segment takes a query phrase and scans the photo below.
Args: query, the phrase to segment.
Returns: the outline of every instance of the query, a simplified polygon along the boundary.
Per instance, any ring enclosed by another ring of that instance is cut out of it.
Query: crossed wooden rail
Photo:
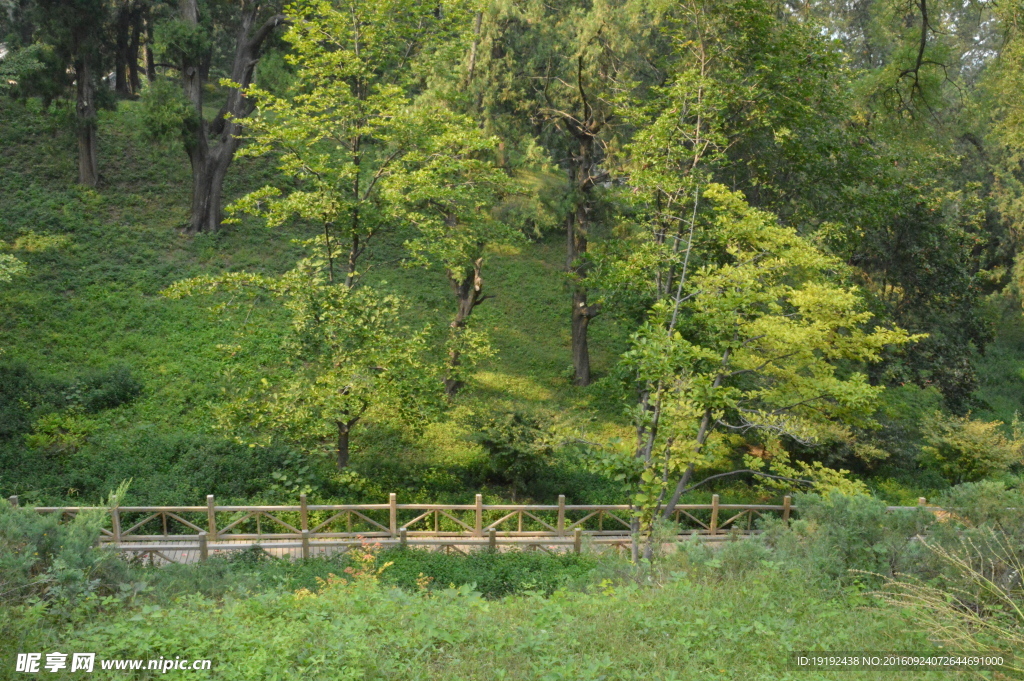
[[[170,562],[169,551],[196,552],[198,560],[205,560],[211,551],[243,550],[254,547],[286,551],[291,556],[296,548],[303,559],[311,556],[313,551],[343,550],[369,542],[374,544],[436,547],[439,551],[454,548],[513,546],[548,550],[559,546],[580,553],[584,535],[594,544],[621,546],[631,543],[635,527],[628,505],[570,505],[561,494],[556,505],[485,504],[478,493],[473,504],[398,504],[396,493],[391,493],[387,504],[310,505],[302,494],[298,506],[251,506],[217,505],[213,495],[207,495],[207,506],[34,507],[38,513],[58,513],[65,518],[86,510],[109,513],[109,526],[101,529],[101,544],[127,553],[158,555]],[[787,495],[781,505],[747,504],[721,504],[716,494],[710,504],[679,504],[673,518],[680,526],[680,536],[700,535],[712,539],[734,534],[753,534],[753,519],[772,512],[786,522],[796,509]],[[17,507],[16,495],[8,501]],[[265,523],[272,531],[264,532]]]

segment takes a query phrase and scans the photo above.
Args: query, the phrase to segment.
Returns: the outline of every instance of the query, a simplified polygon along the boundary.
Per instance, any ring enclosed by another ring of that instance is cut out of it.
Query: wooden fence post
[[[392,538],[397,535],[397,493],[390,493],[389,496],[389,527]]]
[[[560,536],[564,536],[565,532],[564,533],[565,527],[564,528],[565,518],[565,494],[560,494],[558,498],[558,512],[556,528],[557,526],[557,534]]]
[[[483,520],[482,515],[483,511],[482,506],[482,494],[475,494],[475,534],[478,536],[482,536]]]
[[[712,497],[712,510],[709,531],[709,535],[716,535],[718,531],[719,503],[719,495],[715,493]]]
[[[407,533],[408,531],[406,527],[402,527],[399,531],[400,539],[400,545],[403,547],[407,547],[408,543],[408,538]]]
[[[120,544],[121,540],[121,531],[120,512],[119,507],[120,506],[112,508],[111,513],[113,540],[115,543]]]
[[[490,527],[488,530],[488,545],[490,550],[495,551],[497,547],[496,534],[496,528]]]
[[[790,518],[791,510],[791,497],[788,495],[783,498],[783,507],[782,520],[788,523]]]
[[[208,558],[208,537],[206,532],[200,532],[198,536],[200,559],[202,561],[206,561]]]
[[[581,553],[582,539],[582,528],[577,526],[574,530],[574,542],[573,546],[574,550],[574,553],[579,554]]]
[[[308,518],[307,497],[304,493],[300,495],[300,530],[304,531],[308,530]]]
[[[19,505],[19,499],[17,495],[13,495],[8,498],[9,503],[14,507],[17,508]]]
[[[303,559],[310,559],[310,534],[309,530],[304,528],[301,532],[301,541],[302,545],[301,550]]]
[[[215,512],[215,496],[211,494],[207,496],[208,531],[210,540],[215,541],[218,539]]]
[[[919,497],[918,500],[918,506],[922,506],[922,507],[927,505],[927,499],[924,497]]]

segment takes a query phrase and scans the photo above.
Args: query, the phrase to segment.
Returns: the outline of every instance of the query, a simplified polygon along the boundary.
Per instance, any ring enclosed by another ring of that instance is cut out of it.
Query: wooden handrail
[[[365,541],[388,546],[470,546],[496,548],[500,546],[569,547],[579,553],[584,538],[599,545],[621,545],[632,540],[634,528],[628,504],[567,504],[562,494],[558,504],[484,504],[478,493],[473,504],[397,503],[397,494],[391,493],[386,504],[309,504],[303,494],[298,505],[218,505],[213,495],[208,495],[206,506],[122,506],[111,509],[97,506],[32,506],[36,512],[70,515],[88,511],[103,511],[111,516],[111,530],[103,529],[100,544],[122,552],[160,554],[167,551],[197,551],[201,560],[216,551],[235,551],[255,547],[267,549],[301,549],[302,557],[310,557],[312,549],[356,546]],[[698,535],[708,540],[722,540],[736,533],[747,536],[760,532],[753,528],[753,517],[776,512],[786,523],[798,509],[787,495],[782,504],[722,504],[715,494],[709,504],[677,504],[673,517],[690,525],[679,536]],[[916,506],[887,506],[887,511],[942,511],[922,497]],[[163,534],[135,534],[155,524],[162,526]],[[261,525],[273,525],[279,532],[264,532]],[[176,531],[190,530],[183,534],[168,534],[172,522]],[[181,515],[205,513],[204,520]],[[218,524],[217,514],[231,514]],[[8,501],[17,507],[17,496]],[[334,531],[340,523],[345,531]]]

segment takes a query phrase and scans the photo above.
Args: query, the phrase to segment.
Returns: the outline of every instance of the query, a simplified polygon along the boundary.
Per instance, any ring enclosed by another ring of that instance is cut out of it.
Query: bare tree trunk
[[[573,291],[571,318],[571,343],[574,372],[574,384],[578,386],[588,386],[591,380],[588,334],[589,321],[599,314],[599,305],[588,305],[588,293],[585,285],[588,263],[586,262],[592,197],[591,192],[592,183],[591,170],[593,139],[588,136],[580,139],[580,153],[572,176],[581,196],[575,211],[569,217],[567,223],[567,269],[571,276]]]
[[[240,89],[230,89],[227,101],[213,121],[207,121],[203,116],[203,86],[207,80],[210,58],[208,53],[198,63],[182,64],[183,90],[195,109],[198,121],[192,138],[186,146],[192,169],[192,196],[190,220],[186,232],[190,234],[215,231],[220,228],[222,216],[221,199],[224,179],[240,143],[241,121],[253,111],[255,104],[244,97]],[[244,3],[235,42],[236,48],[230,78],[244,89],[250,85],[264,44],[271,31],[285,21],[284,15],[275,15],[253,32],[259,8],[259,2]],[[180,8],[183,19],[194,26],[198,26],[200,20],[197,0],[182,0]]]
[[[156,78],[156,72],[155,61],[152,47],[154,40],[153,20],[151,7],[147,6],[144,11],[142,19],[145,26],[145,44],[144,51],[146,77],[149,83],[153,83]]]
[[[450,325],[453,335],[453,340],[462,332],[475,307],[491,296],[483,295],[482,264],[482,257],[473,262],[473,268],[466,268],[460,281],[455,278],[452,272],[447,273],[453,292],[456,297],[458,306],[455,318]],[[456,348],[452,348],[449,354],[449,372],[444,381],[446,396],[451,398],[463,387],[464,383],[453,377],[461,363],[461,352]]]
[[[336,421],[338,431],[336,464],[338,469],[341,470],[347,467],[349,462],[349,441],[351,426],[347,423],[343,421]]]
[[[97,187],[99,179],[97,153],[97,134],[95,92],[91,69],[86,60],[80,60],[75,64],[76,78],[76,129],[78,145],[79,175],[79,183],[91,187]]]
[[[130,40],[131,16],[131,2],[121,2],[117,9],[115,25],[115,66],[114,70],[115,78],[115,91],[122,97],[130,96],[128,73],[128,56]]]
[[[587,257],[588,241],[594,204],[593,189],[599,173],[594,147],[599,143],[598,136],[606,121],[592,107],[587,97],[583,77],[583,56],[578,56],[577,84],[579,93],[579,114],[575,117],[564,117],[563,123],[578,145],[576,153],[571,155],[569,172],[571,185],[577,196],[575,209],[567,221],[567,269],[571,278],[573,290],[571,321],[572,355],[574,371],[574,385],[585,386],[591,382],[589,349],[587,338],[589,323],[599,312],[599,306],[588,305],[585,281],[588,266]]]
[[[139,58],[143,15],[141,7],[136,6],[133,10],[127,57],[128,77],[128,83],[129,91],[132,96],[136,96],[140,94],[141,90],[141,86],[139,74]]]

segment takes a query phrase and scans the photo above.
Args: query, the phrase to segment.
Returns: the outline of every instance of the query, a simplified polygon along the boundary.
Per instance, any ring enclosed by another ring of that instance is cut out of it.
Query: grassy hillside
[[[132,497],[154,503],[191,503],[207,493],[250,498],[267,488],[268,472],[290,466],[287,452],[245,452],[211,429],[209,404],[218,398],[223,357],[215,346],[231,339],[232,329],[207,310],[203,299],[170,301],[159,292],[177,280],[204,273],[245,270],[279,274],[292,266],[302,252],[291,240],[312,236],[312,228],[269,229],[250,219],[216,234],[186,238],[177,230],[187,217],[189,174],[186,156],[177,146],[159,146],[141,136],[136,103],[123,102],[117,112],[103,112],[100,125],[102,187],[94,191],[74,186],[74,141],[60,115],[40,112],[37,104],[3,103],[0,137],[0,235],[28,265],[28,273],[0,290],[0,342],[7,365],[20,365],[33,381],[59,383],[62,396],[75,383],[123,364],[144,387],[138,400],[96,413],[67,415],[36,425],[32,446],[20,446],[21,435],[6,442],[0,491],[29,500],[94,499],[122,479],[133,477]],[[574,389],[565,374],[569,364],[566,292],[556,278],[564,259],[559,234],[513,251],[490,255],[486,271],[488,292],[495,294],[474,313],[475,322],[490,334],[498,355],[483,362],[445,421],[414,434],[370,426],[354,439],[354,469],[375,471],[378,482],[434,496],[463,489],[457,477],[481,455],[478,447],[467,440],[465,421],[475,412],[519,409],[584,427],[595,439],[627,434],[615,406],[601,405],[600,389]],[[401,237],[392,235],[372,245],[366,260],[367,282],[383,281],[408,300],[414,321],[445,328],[454,306],[442,272],[402,268]],[[599,319],[592,327],[593,362],[598,376],[607,371],[624,347],[624,335],[611,319]],[[226,192],[230,197],[275,180],[271,159],[239,159],[231,169]],[[65,245],[47,250],[32,249],[31,234],[67,236]]]
[[[444,418],[415,432],[370,423],[353,438],[353,468],[361,477],[336,476],[326,456],[311,461],[284,448],[248,449],[212,427],[211,408],[222,393],[224,357],[216,346],[232,339],[233,327],[209,311],[203,299],[168,300],[159,293],[173,282],[199,274],[244,270],[273,274],[287,271],[303,251],[292,240],[313,236],[315,227],[298,225],[272,230],[249,218],[216,234],[184,237],[178,229],[187,219],[189,172],[186,156],[177,145],[159,145],[142,136],[138,103],[122,102],[116,112],[101,112],[101,189],[90,190],[75,186],[75,143],[63,114],[42,112],[37,103],[4,102],[0,132],[0,239],[28,264],[28,273],[0,287],[0,346],[10,415],[0,429],[0,495],[19,494],[26,502],[95,501],[124,479],[133,478],[129,499],[142,503],[195,503],[211,492],[224,499],[286,499],[308,483],[314,498],[378,499],[395,490],[407,500],[463,500],[476,491],[508,497],[503,485],[490,485],[482,471],[483,451],[468,438],[479,415],[515,410],[534,414],[568,433],[601,442],[632,436],[621,411],[601,381],[625,347],[627,331],[610,316],[599,317],[591,326],[592,361],[598,381],[586,390],[571,386],[567,290],[559,278],[564,264],[563,235],[554,233],[518,248],[490,254],[485,267],[486,291],[494,295],[474,312],[473,322],[488,332],[497,354],[481,363]],[[394,290],[408,301],[411,322],[432,324],[439,349],[455,305],[442,272],[403,267],[402,234],[380,236],[364,257],[365,280]],[[1020,313],[1006,308],[998,316],[997,340],[978,361],[984,418],[1011,421],[1024,402]],[[616,501],[619,489],[611,482],[581,471],[561,452],[529,493],[539,500],[565,492],[574,501]],[[945,486],[941,479],[919,479],[897,466],[871,485],[893,502],[905,502]],[[225,191],[230,198],[277,180],[272,159],[241,159],[232,166]],[[69,409],[88,389],[129,390],[134,381],[142,389],[101,409]],[[60,235],[67,240],[57,248],[37,249],[33,235]],[[256,312],[270,328],[283,322],[265,311]],[[739,485],[717,490],[725,495],[750,493]],[[899,445],[911,452],[917,445],[909,440]]]

